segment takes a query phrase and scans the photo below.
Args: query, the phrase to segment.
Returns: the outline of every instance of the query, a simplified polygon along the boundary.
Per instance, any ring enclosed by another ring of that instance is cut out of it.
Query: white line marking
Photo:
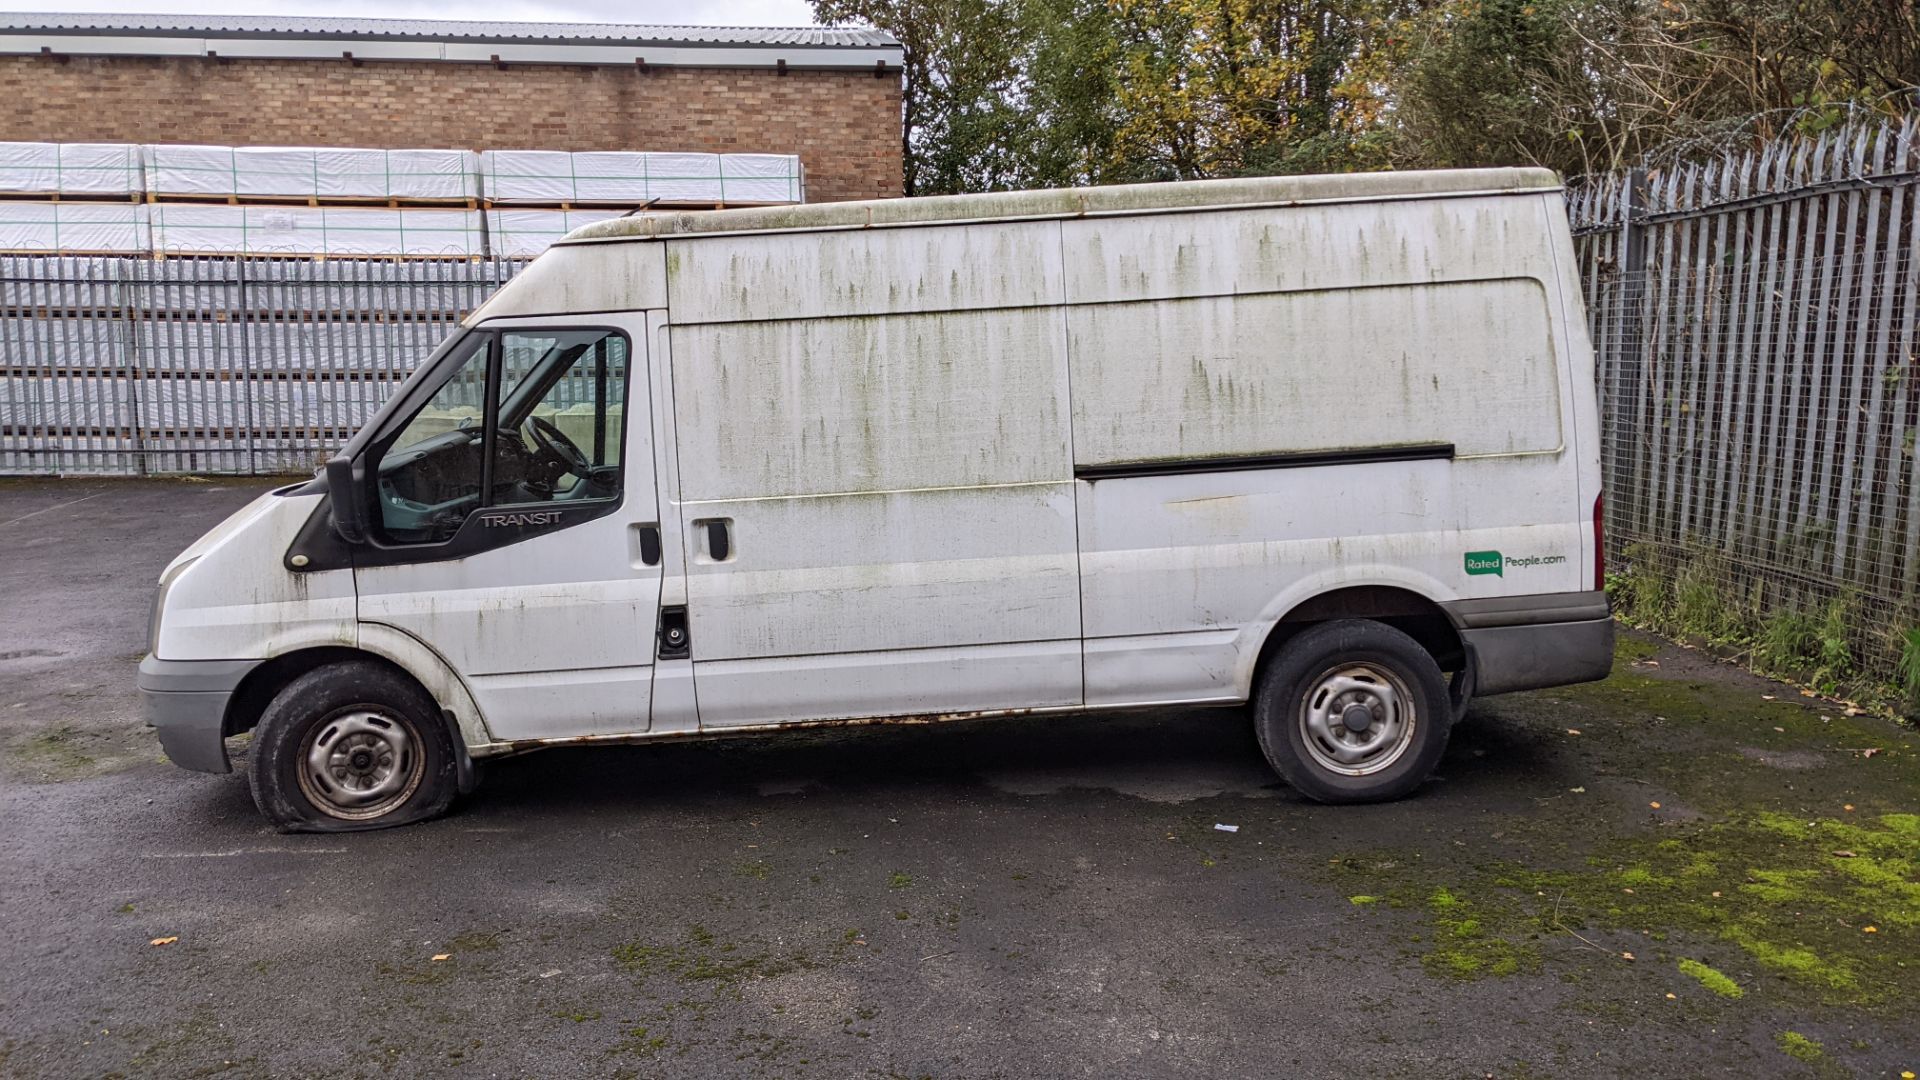
[[[0,527],[5,527],[40,515],[69,507],[100,496],[103,492],[97,492],[90,495],[36,511],[8,521],[0,522]]]
[[[201,852],[153,853],[142,856],[149,859],[221,858],[248,855],[279,854],[310,855],[342,854],[348,852],[347,848],[332,848],[328,849],[316,848],[309,849],[276,847],[237,849],[225,851]]]

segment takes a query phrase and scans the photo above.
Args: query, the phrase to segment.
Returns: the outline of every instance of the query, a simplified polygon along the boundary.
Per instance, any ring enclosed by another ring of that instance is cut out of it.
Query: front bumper
[[[1446,606],[1457,623],[1475,670],[1474,692],[1475,697],[1588,682],[1606,678],[1612,669],[1615,631],[1605,592],[1595,591],[1454,602]]]
[[[226,773],[232,769],[224,744],[224,720],[229,699],[243,678],[260,662],[255,660],[169,661],[147,655],[140,664],[137,681],[147,725],[155,728],[166,756],[178,766],[195,771]]]

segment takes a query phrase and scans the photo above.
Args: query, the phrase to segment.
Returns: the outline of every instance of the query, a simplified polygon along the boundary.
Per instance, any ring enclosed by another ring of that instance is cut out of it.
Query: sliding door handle
[[[693,523],[696,535],[696,541],[703,562],[726,562],[731,560],[734,552],[732,533],[733,520],[724,518],[699,519]]]

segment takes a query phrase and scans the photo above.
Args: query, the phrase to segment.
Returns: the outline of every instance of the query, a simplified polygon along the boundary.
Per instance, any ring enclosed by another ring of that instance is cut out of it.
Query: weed
[[[1813,658],[1817,636],[1816,621],[1795,607],[1782,607],[1774,610],[1765,620],[1753,654],[1758,666],[1763,670],[1782,672],[1794,672]]]
[[[1920,710],[1920,628],[1908,629],[1901,639],[1901,647],[1896,670],[1904,702],[1909,712]]]
[[[909,874],[899,871],[894,871],[889,875],[888,884],[889,889],[901,889],[909,887],[913,884],[913,878]]]

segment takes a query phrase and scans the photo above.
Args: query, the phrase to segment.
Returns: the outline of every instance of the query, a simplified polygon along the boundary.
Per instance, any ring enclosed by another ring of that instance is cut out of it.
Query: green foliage
[[[1902,637],[1900,654],[1897,664],[1897,675],[1908,712],[1920,710],[1920,628],[1909,629]]]
[[[903,153],[907,194],[1403,166],[1547,165],[1569,174],[1613,169],[1681,139],[1782,135],[1781,123],[1808,134],[1837,124],[1862,102],[1892,110],[1887,93],[1912,83],[1920,69],[1920,25],[1911,3],[1837,4],[1827,0],[883,0],[812,0],[816,20],[831,24],[866,23],[893,33],[904,46]]]
[[[1787,672],[1799,668],[1813,655],[1818,636],[1818,625],[1815,620],[1797,608],[1782,607],[1775,610],[1765,619],[1759,639],[1754,648],[1755,665],[1764,671]]]

